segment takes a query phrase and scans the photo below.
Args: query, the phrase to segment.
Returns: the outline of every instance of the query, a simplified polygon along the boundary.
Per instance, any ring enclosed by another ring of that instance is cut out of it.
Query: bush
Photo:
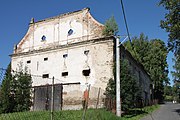
[[[121,73],[120,75],[121,79],[120,84],[121,82],[121,94],[122,106],[122,110],[123,110],[127,111],[128,109],[135,108],[136,104],[136,102],[140,97],[141,99],[140,95],[141,96],[139,88],[137,84],[137,79],[133,73],[132,72],[129,65],[128,66],[128,61],[126,60],[120,62],[121,64]],[[116,95],[116,82],[115,80],[111,78],[108,83],[107,85],[105,94],[108,99],[109,97],[115,99]],[[115,72],[114,73],[115,75]]]

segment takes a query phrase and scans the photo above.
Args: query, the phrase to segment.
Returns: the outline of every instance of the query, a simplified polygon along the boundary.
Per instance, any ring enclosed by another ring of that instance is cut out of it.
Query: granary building
[[[51,85],[52,81],[51,78],[55,78],[54,83],[58,88],[58,84],[63,89],[59,89],[60,93],[56,92],[55,94],[58,96],[56,102],[57,109],[78,109],[82,108],[82,101],[84,97],[89,85],[90,85],[89,98],[89,106],[94,108],[97,103],[98,93],[99,95],[98,107],[103,107],[103,101],[105,89],[110,78],[113,78],[113,66],[115,59],[115,54],[114,50],[115,44],[115,38],[111,36],[112,37],[106,37],[102,35],[102,30],[104,29],[104,25],[95,20],[91,15],[88,8],[86,8],[81,10],[68,13],[38,21],[32,19],[29,25],[29,28],[27,32],[17,45],[14,46],[14,50],[11,56],[11,65],[13,70],[17,72],[20,63],[23,67],[27,67],[28,71],[32,76],[34,91],[34,110],[47,109],[47,106],[43,104],[41,106],[39,103],[47,102],[44,96],[49,96],[44,94],[43,88],[39,89],[34,89],[43,86],[44,87],[47,85]],[[122,57],[128,59],[129,62],[138,78],[138,82],[142,84],[142,89],[143,91],[142,96],[146,101],[150,101],[150,79],[148,75],[141,64],[134,60],[130,53],[122,47],[120,52]],[[50,92],[46,87],[45,91]],[[99,88],[101,91],[99,93]]]

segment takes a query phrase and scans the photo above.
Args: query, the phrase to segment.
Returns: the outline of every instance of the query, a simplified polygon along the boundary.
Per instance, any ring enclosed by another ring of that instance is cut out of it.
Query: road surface
[[[180,104],[175,104],[168,102],[170,103],[167,103],[160,105],[160,108],[151,114],[147,116],[140,120],[180,120]]]

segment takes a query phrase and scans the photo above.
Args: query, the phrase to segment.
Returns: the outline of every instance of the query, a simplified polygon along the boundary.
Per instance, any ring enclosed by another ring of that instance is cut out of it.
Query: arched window
[[[71,28],[68,32],[68,36],[72,35],[73,31]]]
[[[41,41],[45,41],[46,40],[46,36],[44,35],[41,37]]]

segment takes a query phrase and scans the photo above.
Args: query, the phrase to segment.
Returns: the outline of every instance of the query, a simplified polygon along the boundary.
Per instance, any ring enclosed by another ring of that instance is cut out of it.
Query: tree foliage
[[[168,68],[167,60],[166,62],[168,52],[164,42],[163,41],[158,39],[148,40],[148,37],[146,36],[142,33],[138,39],[138,37],[134,37],[132,40],[132,43],[133,47],[132,47],[130,42],[129,41],[124,44],[127,49],[131,52],[132,56],[144,66],[145,70],[149,73],[153,83],[154,83],[155,87],[155,98],[161,100],[162,100],[163,96],[163,91],[164,83],[169,83],[168,74],[167,66]]]
[[[180,61],[180,56],[176,56],[176,57],[177,58],[173,59],[175,63],[173,67],[174,69],[175,70],[171,72],[174,79],[174,96],[175,100],[180,102],[180,62],[177,61]]]
[[[13,105],[14,107],[14,102],[13,104],[14,100],[13,97],[11,93],[11,85],[10,85],[12,80],[11,69],[11,64],[9,64],[5,74],[5,77],[3,81],[2,82],[1,88],[0,93],[1,91],[0,102],[0,107],[1,105],[0,109],[0,113],[2,112],[7,113],[12,112],[14,108]]]
[[[31,91],[32,85],[31,76],[28,74],[27,73],[26,69],[25,72],[22,70],[20,70],[20,71],[16,73],[14,77],[15,79],[13,83],[14,84],[13,87],[14,92],[15,96],[14,99],[16,103],[15,105],[15,109],[13,110],[18,111],[25,111],[30,110],[31,102]]]
[[[161,20],[160,23],[161,28],[165,29],[169,34],[169,38],[168,45],[169,49],[175,52],[175,54],[180,54],[180,26],[180,1],[178,0],[161,0],[159,4],[160,5],[161,5],[169,12],[165,14],[165,20]]]
[[[31,103],[31,91],[32,83],[31,76],[27,73],[26,69],[24,72],[20,67],[18,72],[11,73],[11,66],[10,63],[6,71],[5,77],[2,83],[1,88],[1,95],[0,100],[1,106],[0,111],[1,113],[5,113],[21,111],[25,111],[30,109]]]
[[[160,5],[161,5],[169,12],[165,14],[165,20],[161,20],[160,22],[161,28],[165,29],[169,34],[169,38],[168,45],[170,51],[174,52],[175,57],[174,61],[175,63],[174,67],[175,71],[172,72],[172,74],[174,77],[174,79],[179,81],[180,79],[180,61],[180,1],[178,0],[161,0],[159,4]]]
[[[123,110],[127,110],[131,108],[135,107],[136,100],[140,97],[140,91],[137,83],[137,79],[135,75],[132,72],[129,65],[128,64],[127,60],[123,60],[122,62],[121,60],[121,73],[120,75],[121,79],[120,84],[121,82],[121,92],[122,108]],[[116,81],[114,79],[110,79],[108,85],[107,83],[106,92],[106,96],[112,98],[114,98],[115,100],[116,94]]]
[[[173,87],[169,86],[170,85],[165,85],[164,88],[164,97],[165,101],[171,101],[172,103],[173,99]]]
[[[135,36],[132,40],[133,47],[132,47],[130,42],[129,41],[124,44],[126,47],[131,53],[135,59],[141,63],[144,63],[148,61],[147,58],[147,57],[149,53],[144,51],[149,51],[150,47],[149,44],[148,37],[146,36],[142,33],[141,33],[139,38]]]
[[[180,103],[180,82],[176,81],[174,85],[173,86],[173,99],[178,102]]]
[[[180,83],[180,56],[176,56],[176,58],[172,60],[175,62],[175,63],[173,67],[175,71],[173,71],[171,72],[173,77],[174,77],[174,81],[179,81]]]
[[[112,16],[112,17],[108,19],[105,23],[105,28],[103,30],[103,35],[105,36],[109,36],[116,35],[118,31],[118,26],[115,20],[114,16]]]
[[[164,95],[171,96],[173,95],[173,91],[171,86],[167,85],[165,85],[164,90]]]

